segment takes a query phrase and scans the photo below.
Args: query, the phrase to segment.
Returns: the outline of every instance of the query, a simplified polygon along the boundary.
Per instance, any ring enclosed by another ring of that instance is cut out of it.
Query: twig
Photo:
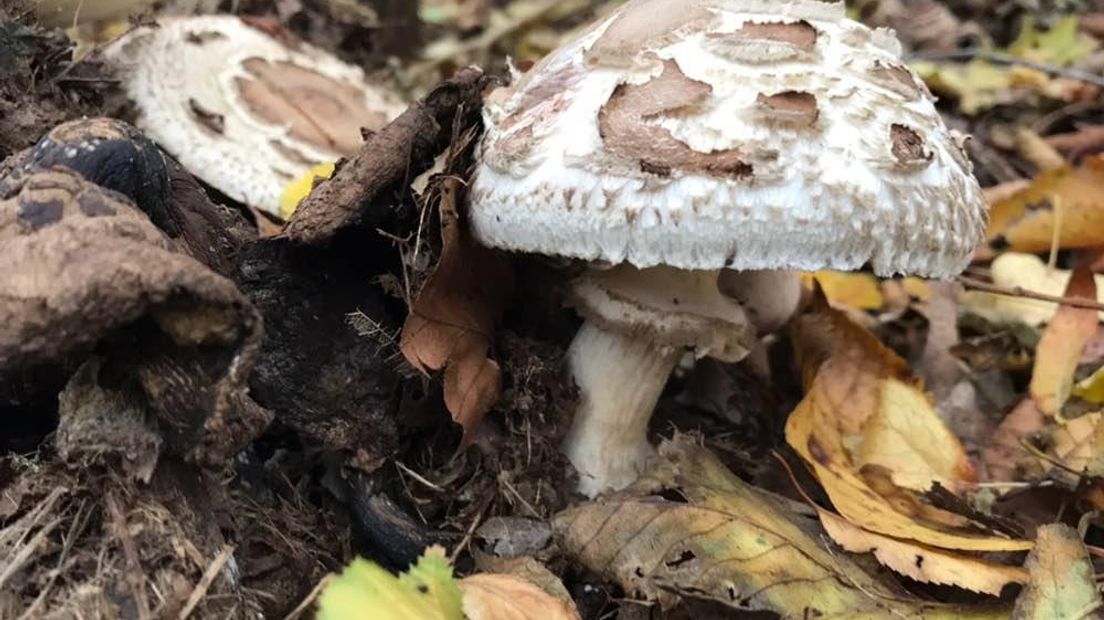
[[[438,492],[445,492],[445,489],[422,476],[399,461],[395,460],[395,465],[401,472],[405,473],[423,485],[432,490]]]
[[[1039,300],[1077,308],[1090,309],[1104,312],[1104,304],[1099,302],[1080,297],[1069,298],[1050,295],[1028,290],[1018,286],[1012,287],[1006,287],[986,282],[967,276],[958,276],[957,280],[965,287],[976,290],[1001,295]]]
[[[1025,66],[1049,74],[1080,81],[1104,88],[1104,78],[1086,71],[1061,67],[1047,63],[1020,58],[1004,53],[978,48],[968,48],[964,49],[922,53],[911,55],[908,60],[945,61],[980,59],[999,64]]]
[[[319,596],[324,589],[334,578],[334,574],[330,573],[321,579],[306,597],[300,602],[298,606],[285,616],[284,620],[297,620],[310,606]]]
[[[215,579],[229,560],[235,548],[231,545],[225,545],[208,566],[200,580],[196,585],[178,616],[178,620],[186,620],[204,597]]]
[[[474,532],[481,520],[484,512],[490,503],[488,499],[476,514],[464,537],[455,548],[450,556],[449,560],[450,564],[455,565],[457,559],[462,552],[468,545],[472,539]]]
[[[148,620],[152,618],[149,602],[145,587],[146,579],[141,566],[140,558],[134,541],[130,534],[126,518],[115,492],[108,490],[105,496],[105,505],[110,516],[112,528],[122,547],[127,566],[126,578],[131,588],[139,619]]]

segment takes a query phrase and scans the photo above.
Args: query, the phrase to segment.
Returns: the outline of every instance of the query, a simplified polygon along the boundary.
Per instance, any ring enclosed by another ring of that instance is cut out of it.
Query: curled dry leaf
[[[1036,548],[1029,554],[1025,565],[1029,574],[1029,582],[1017,601],[1012,616],[1014,620],[1084,619],[1100,617],[1100,609],[1104,606],[1094,580],[1094,570],[1084,546],[1076,531],[1064,524],[1051,524],[1040,527],[1037,534]]]
[[[458,210],[461,182],[455,177],[445,177],[439,182],[442,247],[439,263],[417,295],[402,331],[401,350],[408,361],[424,373],[445,368],[444,383],[445,404],[455,420],[463,429],[466,442],[475,426],[497,401],[501,391],[501,372],[497,363],[488,357],[493,340],[494,328],[512,286],[512,270],[505,258],[475,243],[463,228]]]
[[[532,583],[520,577],[507,574],[478,574],[467,577],[459,582],[463,595],[463,611],[467,620],[578,620],[579,616],[570,602],[553,596]]]
[[[977,592],[998,596],[1006,584],[1026,582],[1027,574],[1022,568],[997,564],[977,558],[950,552],[907,541],[899,540],[861,529],[835,514],[822,509],[817,509],[822,525],[831,538],[847,551],[855,553],[872,553],[880,563],[899,573],[919,582],[951,585]]]
[[[1063,305],[1057,311],[1045,330],[1036,350],[1036,358],[1030,388],[1030,394],[1045,415],[1057,416],[1069,396],[1073,385],[1074,377],[1084,347],[1096,334],[1098,323],[1098,314],[1096,310]],[[1074,270],[1065,293],[1066,298],[1096,299],[1097,293],[1093,275],[1086,264]]]
[[[946,526],[964,524],[963,518],[921,503],[914,492],[929,489],[934,481],[953,491],[962,489],[977,478],[960,442],[941,422],[930,401],[909,376],[905,363],[864,330],[819,297],[793,323],[794,343],[807,388],[805,397],[790,416],[786,428],[787,442],[807,461],[840,514],[859,527],[888,536],[916,541],[940,548],[979,551],[1029,549],[1030,543],[975,531],[950,529]]]
[[[878,618],[902,616],[912,618],[959,618],[1003,617],[998,611],[952,610],[914,600],[868,574],[846,556],[829,550],[812,528],[814,523],[796,514],[792,503],[745,484],[706,450],[684,436],[662,444],[651,470],[626,491],[566,510],[555,518],[554,524],[565,551],[586,566],[619,583],[632,598],[656,601],[665,608],[676,605],[680,597],[707,598],[740,610],[770,610],[785,618]]]
[[[1065,166],[1043,172],[1027,188],[993,204],[991,208],[987,238],[990,244],[1022,252],[1044,252],[1050,249],[1055,239],[1054,228],[1057,222],[1059,226],[1057,237],[1059,248],[1080,248],[1104,245],[1104,195],[1099,190],[1104,184],[1104,155],[1085,157],[1080,167]]]

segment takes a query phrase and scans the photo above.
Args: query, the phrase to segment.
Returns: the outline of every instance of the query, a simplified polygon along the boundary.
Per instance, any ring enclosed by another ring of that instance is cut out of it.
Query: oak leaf
[[[503,256],[477,244],[463,228],[458,210],[462,182],[455,177],[445,177],[439,182],[442,249],[438,264],[417,295],[403,328],[400,344],[402,353],[411,364],[426,373],[444,368],[444,401],[454,420],[463,427],[465,443],[470,440],[472,430],[496,402],[501,392],[501,371],[497,363],[489,357],[495,327],[511,289],[513,276],[510,264]]]

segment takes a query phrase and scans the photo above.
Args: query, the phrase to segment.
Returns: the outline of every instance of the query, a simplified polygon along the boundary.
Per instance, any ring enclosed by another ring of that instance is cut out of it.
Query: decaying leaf
[[[1085,344],[1096,334],[1098,323],[1098,311],[1070,306],[1061,306],[1045,330],[1036,350],[1036,359],[1029,392],[1042,412],[1050,416],[1057,416],[1071,392],[1075,373]],[[1096,299],[1097,291],[1092,274],[1086,265],[1074,270],[1064,295],[1069,298]]]
[[[1036,255],[1014,252],[1004,252],[991,263],[990,272],[993,283],[998,286],[1011,289],[1019,288],[1023,290],[1061,298],[1073,274],[1070,270],[1049,269],[1044,261]],[[960,298],[961,304],[971,312],[994,322],[1004,323],[1014,321],[1035,327],[1050,321],[1060,304],[1035,299],[977,291],[967,291]],[[1097,299],[1104,301],[1104,275],[1096,275]],[[1104,312],[1099,316],[1104,319]]]
[[[1022,568],[997,564],[983,560],[877,534],[859,528],[837,515],[822,509],[818,509],[821,523],[831,538],[847,551],[855,553],[873,553],[880,563],[899,573],[919,582],[951,585],[977,592],[998,596],[1003,588],[1010,583],[1024,583],[1027,579],[1027,573]]]
[[[1006,246],[1012,250],[1031,253],[1048,251],[1055,240],[1054,229],[1056,222],[1059,226],[1057,240],[1059,248],[1080,248],[1104,245],[1104,195],[1099,190],[1104,184],[1104,155],[1086,156],[1079,167],[1068,166],[1044,171],[1025,189],[992,205],[987,239],[991,245]]]
[[[930,401],[910,377],[905,362],[883,346],[874,336],[849,320],[846,315],[817,298],[806,312],[792,321],[794,343],[806,385],[806,395],[789,418],[786,428],[787,442],[808,462],[838,511],[853,524],[874,532],[942,548],[977,551],[1029,549],[1030,542],[1007,539],[978,531],[953,530],[945,526],[962,524],[962,519],[921,503],[911,491],[928,489],[935,481],[952,490],[960,490],[977,478],[961,444],[940,420]]]
[[[989,481],[1011,481],[1019,478],[1018,472],[1026,465],[1034,465],[1021,443],[1027,437],[1040,430],[1046,425],[1047,417],[1042,413],[1033,399],[1025,398],[1005,416],[982,451],[982,458]]]
[[[497,400],[501,390],[501,372],[497,363],[488,357],[493,340],[494,328],[512,286],[511,266],[502,256],[475,243],[463,229],[458,209],[461,181],[453,177],[444,177],[440,183],[440,203],[442,248],[439,263],[418,294],[402,331],[401,350],[408,361],[424,373],[445,368],[444,383],[445,404],[455,420],[464,430],[466,442],[470,437],[470,432]]]
[[[1048,429],[1050,449],[1054,457],[1072,472],[1084,472],[1098,476],[1102,473],[1100,465],[1104,456],[1104,431],[1100,424],[1102,413],[1089,413],[1059,424],[1054,424]]]
[[[461,580],[459,584],[463,594],[463,611],[467,620],[576,620],[580,617],[571,603],[551,595],[529,581],[513,575],[505,574],[476,574]]]
[[[1031,579],[1017,601],[1012,616],[1014,620],[1088,619],[1100,617],[1100,609],[1104,606],[1094,580],[1094,571],[1085,548],[1075,530],[1063,524],[1049,524],[1038,529],[1036,547],[1028,556],[1025,566]]]
[[[646,475],[626,491],[561,512],[553,522],[565,551],[591,569],[619,583],[631,598],[657,601],[662,607],[673,607],[682,597],[705,598],[742,610],[770,610],[785,618],[881,618],[902,616],[912,618],[960,618],[1001,617],[1001,610],[952,610],[915,601],[866,573],[844,555],[830,551],[815,532],[815,523],[795,514],[792,503],[745,484],[708,452],[686,437],[678,437],[659,446],[660,457]]]

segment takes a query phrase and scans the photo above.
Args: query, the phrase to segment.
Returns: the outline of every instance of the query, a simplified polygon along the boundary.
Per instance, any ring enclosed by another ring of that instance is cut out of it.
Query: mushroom
[[[590,261],[590,269],[571,284],[569,298],[585,320],[569,351],[568,362],[582,399],[563,449],[580,473],[580,490],[589,495],[625,486],[637,476],[650,452],[646,423],[681,350],[727,360],[740,359],[754,344],[755,334],[777,329],[796,308],[800,292],[793,270],[872,268],[879,275],[904,273],[940,278],[960,273],[983,234],[987,215],[960,138],[944,125],[924,84],[900,60],[900,46],[890,30],[872,30],[845,17],[843,4],[804,0],[631,0],[619,10],[552,53],[511,86],[488,94],[480,159],[471,190],[470,221],[476,238],[491,247]]]
[[[362,128],[375,132],[400,114],[405,107],[398,95],[367,82],[363,70],[342,62],[319,49],[281,35],[280,39],[235,16],[205,16],[160,19],[157,23],[139,26],[102,49],[102,59],[113,69],[137,109],[135,124],[199,178],[233,199],[278,216],[282,189],[317,165],[353,154],[360,145]]]

